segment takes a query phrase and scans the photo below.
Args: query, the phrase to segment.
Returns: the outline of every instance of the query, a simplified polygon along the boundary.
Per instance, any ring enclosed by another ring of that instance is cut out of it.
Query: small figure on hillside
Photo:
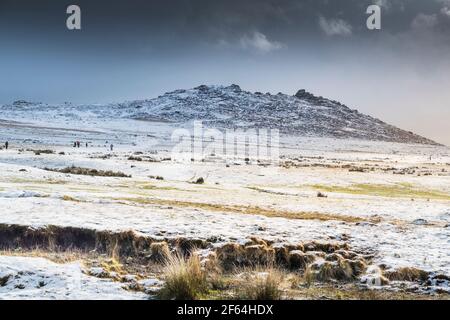
[[[80,148],[80,141],[77,141],[76,143],[78,148]]]
[[[7,140],[5,143],[5,149],[8,150],[9,144],[9,143]]]
[[[73,147],[76,148],[77,144],[75,140]]]
[[[110,149],[112,152],[114,147],[112,143],[110,146]]]
[[[88,148],[88,143],[86,141],[86,148]]]

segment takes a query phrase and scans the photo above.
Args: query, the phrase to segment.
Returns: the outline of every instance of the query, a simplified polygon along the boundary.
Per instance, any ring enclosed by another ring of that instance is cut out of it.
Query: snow
[[[15,190],[12,191],[0,192],[0,198],[23,198],[34,197],[38,197],[42,196],[40,193],[36,192],[20,190],[15,191]]]
[[[150,278],[148,279],[143,279],[138,281],[138,284],[142,286],[143,286],[145,294],[154,295],[158,293],[164,284],[164,281],[156,279]]]
[[[85,275],[82,270],[82,266],[78,262],[66,264],[57,264],[42,258],[19,257],[9,256],[0,256],[0,281],[2,284],[0,287],[0,299],[10,300],[21,299],[57,299],[82,300],[86,299],[93,300],[107,300],[111,299],[115,300],[126,299],[146,299],[147,295],[140,293],[124,290],[120,284],[107,280]]]
[[[213,236],[225,239],[241,239],[253,235],[284,242],[293,242],[305,240],[337,238],[343,233],[349,234],[353,245],[375,249],[378,253],[380,262],[396,265],[412,265],[435,271],[439,270],[449,273],[450,258],[447,250],[450,237],[450,229],[414,223],[418,218],[434,222],[449,223],[449,201],[418,199],[413,202],[409,199],[337,194],[329,194],[327,200],[315,197],[314,192],[302,186],[319,183],[336,184],[370,181],[378,183],[377,179],[394,179],[408,180],[417,178],[380,174],[340,174],[328,169],[303,169],[286,173],[281,169],[275,171],[263,170],[255,166],[233,166],[224,171],[224,165],[209,164],[187,165],[168,162],[141,164],[132,170],[133,179],[103,178],[65,175],[27,167],[28,172],[19,172],[20,166],[1,164],[2,177],[1,188],[3,213],[0,217],[0,223],[15,223],[29,225],[42,225],[51,224],[113,230],[135,229],[152,236],[161,235],[168,237],[185,236],[207,238]],[[120,203],[114,199],[140,197],[172,198],[185,201],[204,202],[203,196],[206,192],[211,202],[222,203],[229,205],[255,205],[285,210],[325,212],[340,215],[353,215],[359,217],[378,215],[386,219],[399,219],[412,222],[401,228],[390,223],[370,224],[344,224],[338,221],[291,220],[233,213],[209,212],[187,207],[183,208],[157,205],[128,205]],[[70,155],[70,162],[96,168],[130,171],[129,165],[125,165],[123,160],[112,159],[108,160],[87,159],[82,155]],[[134,184],[155,182],[143,178],[151,173],[165,176],[165,182],[158,182],[163,189],[145,191]],[[247,188],[249,184],[279,191],[295,185],[296,192],[286,196],[256,192]],[[436,177],[420,177],[421,184],[448,190],[448,177]],[[213,185],[195,186],[185,182],[194,175],[208,176],[207,181],[220,181],[220,187]],[[38,166],[54,165],[53,154],[38,157]],[[36,194],[37,192],[49,195],[45,197],[22,198],[22,194]],[[67,195],[86,202],[61,201],[62,195]],[[0,157],[17,157],[24,160],[24,156],[2,153]],[[282,182],[283,187],[269,187]],[[35,164],[29,154],[29,164]],[[235,193],[240,193],[242,197],[236,198]],[[15,182],[20,177],[24,182]]]
[[[259,94],[241,90],[238,86],[203,86],[191,89],[169,92],[154,99],[131,101],[117,104],[97,105],[51,105],[40,103],[16,103],[2,106],[5,115],[3,122],[14,121],[22,122],[24,118],[35,124],[45,127],[56,127],[49,122],[58,122],[59,132],[69,130],[74,124],[77,129],[87,130],[76,133],[90,134],[94,130],[99,134],[108,134],[108,130],[98,124],[111,121],[135,119],[147,120],[152,122],[157,119],[179,123],[184,123],[197,119],[201,119],[210,126],[222,128],[278,128],[283,133],[307,136],[323,136],[345,138],[357,138],[369,140],[381,140],[403,142],[432,143],[432,141],[387,124],[379,120],[352,110],[343,104],[307,93],[302,96]],[[24,128],[20,123],[9,122],[9,127]]]
[[[192,118],[189,113],[214,117],[213,125],[232,119],[236,110],[229,104],[244,99],[243,109],[250,110],[258,103],[283,100],[282,108],[296,104],[296,108],[314,109],[310,102],[284,95],[270,96],[249,94],[232,87],[214,87],[203,95],[200,88],[169,93],[155,100],[134,101],[116,105],[90,106],[27,104],[3,106],[0,124],[0,141],[10,140],[10,150],[0,150],[0,223],[33,226],[57,225],[116,231],[132,229],[155,238],[183,237],[208,239],[215,238],[220,242],[239,241],[255,236],[281,243],[292,243],[311,240],[346,240],[354,248],[375,253],[374,264],[385,264],[393,268],[407,266],[450,275],[450,200],[444,197],[419,197],[414,194],[387,195],[363,192],[357,193],[325,191],[327,198],[317,198],[317,186],[349,188],[355,185],[364,184],[392,187],[407,186],[417,192],[450,195],[450,149],[441,146],[320,137],[309,135],[283,134],[280,139],[280,162],[293,161],[297,166],[287,167],[248,165],[241,159],[212,158],[204,162],[185,163],[162,160],[171,156],[173,130],[180,128],[192,129],[192,123],[179,123],[135,120],[139,112],[158,117],[176,110],[183,113],[186,119]],[[28,289],[45,298],[64,298],[68,293],[62,289],[76,275],[84,280],[88,296],[97,290],[106,296],[123,295],[128,298],[142,297],[121,289],[120,285],[82,274],[80,265],[56,265],[47,261],[0,257],[0,271],[34,270],[34,277],[21,278]],[[334,219],[326,221],[247,214],[226,209],[233,206],[238,208],[255,207],[279,213],[312,212],[331,215]],[[78,176],[46,171],[42,168],[63,168],[72,165],[103,170],[121,171],[133,177],[126,178]],[[33,288],[38,278],[47,274],[56,279],[43,289]],[[126,160],[136,151],[158,160],[155,162]],[[329,112],[328,116],[337,116],[332,112],[343,109],[334,105],[318,107],[316,113]],[[374,169],[364,172],[351,172],[342,165],[365,166]],[[358,115],[358,126],[366,121],[373,125],[384,126],[378,122]],[[414,168],[415,174],[394,174],[390,167],[400,170]],[[51,149],[56,153],[36,155],[30,149]],[[11,283],[9,297],[13,298],[28,291],[15,290]],[[211,99],[221,104],[220,112],[207,103]],[[205,177],[205,185],[189,183],[199,177]],[[355,217],[361,222],[348,222],[339,217]],[[84,293],[76,290],[71,298],[82,298]],[[71,147],[76,140],[82,141],[83,148]],[[354,133],[354,127],[346,125],[344,132]],[[157,181],[149,176],[162,176],[165,180]],[[220,100],[220,92],[227,95],[225,101]],[[89,274],[101,274],[101,270],[91,270]],[[0,286],[0,293],[7,292],[6,288]],[[109,150],[110,143],[114,144],[114,152]],[[380,222],[371,222],[376,217]]]

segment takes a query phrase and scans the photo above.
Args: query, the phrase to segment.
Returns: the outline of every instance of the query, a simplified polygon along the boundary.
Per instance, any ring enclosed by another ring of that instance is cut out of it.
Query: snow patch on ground
[[[12,300],[13,299],[62,299],[79,300],[84,299],[95,300],[112,299],[116,300],[121,299],[146,299],[147,295],[140,293],[125,290],[119,283],[86,275],[82,272],[82,267],[79,263],[57,264],[42,258],[37,258],[6,256],[0,256],[0,299]]]
[[[12,190],[8,191],[0,192],[0,198],[23,198],[38,197],[42,197],[42,195],[40,193],[31,191],[19,190]]]

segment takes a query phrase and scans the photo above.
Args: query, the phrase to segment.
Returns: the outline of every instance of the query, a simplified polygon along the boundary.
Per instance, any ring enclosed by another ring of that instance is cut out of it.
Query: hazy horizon
[[[391,0],[296,1],[292,0],[272,1],[268,0],[226,1],[185,0],[158,2],[139,0],[110,2],[103,0],[76,2],[82,9],[82,30],[68,31],[65,25],[67,6],[74,3],[67,1],[4,0],[0,4],[0,71],[0,105],[20,99],[50,103],[69,101],[76,104],[118,102],[137,99],[153,98],[168,91],[191,88],[203,84],[228,85],[234,83],[249,91],[294,94],[299,88],[338,101],[391,124],[450,146],[448,127],[450,113],[450,0]],[[374,2],[382,7],[382,30],[371,31],[366,28],[366,7]]]

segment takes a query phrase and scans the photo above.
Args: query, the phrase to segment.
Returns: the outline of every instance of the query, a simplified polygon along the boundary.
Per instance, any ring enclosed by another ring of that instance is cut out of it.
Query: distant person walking
[[[112,143],[110,146],[110,149],[112,152],[114,147]]]
[[[8,150],[9,144],[9,143],[7,140],[5,143],[5,149]]]

